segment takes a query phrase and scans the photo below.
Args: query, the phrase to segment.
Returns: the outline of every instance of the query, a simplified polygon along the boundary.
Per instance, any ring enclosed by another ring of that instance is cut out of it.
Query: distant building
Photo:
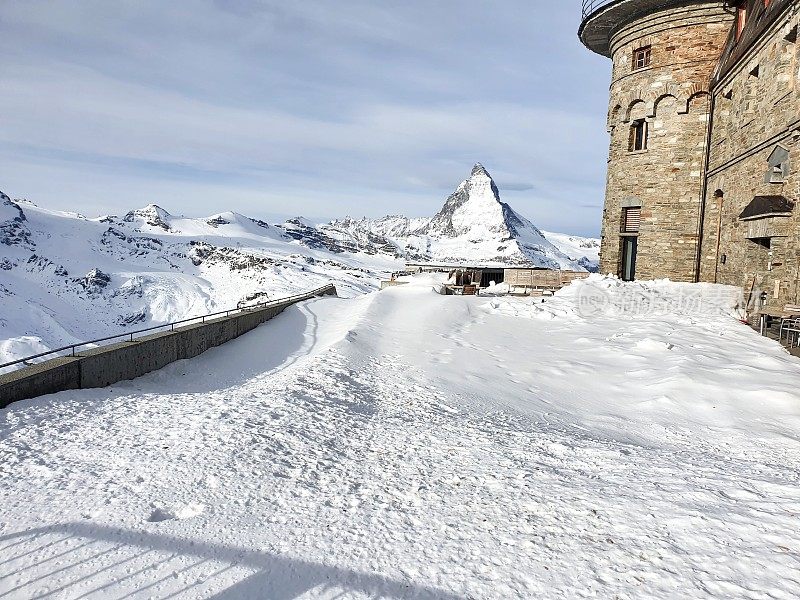
[[[613,60],[608,129],[611,136],[601,244],[600,271],[616,273],[625,279],[670,278],[677,281],[714,281],[766,292],[768,306],[798,302],[800,271],[800,228],[795,205],[800,195],[800,60],[797,42],[800,0],[746,0],[735,2],[700,0],[584,0],[579,37],[588,48]]]

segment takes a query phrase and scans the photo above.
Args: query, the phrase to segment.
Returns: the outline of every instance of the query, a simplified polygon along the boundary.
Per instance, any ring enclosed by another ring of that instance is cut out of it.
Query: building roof
[[[747,19],[743,30],[738,34],[736,27],[732,28],[721,56],[719,68],[714,78],[715,82],[719,81],[746,55],[748,51],[761,37],[772,24],[793,4],[794,0],[772,0],[766,7],[762,1],[746,0],[740,4],[747,6]]]
[[[752,201],[748,204],[739,216],[739,220],[748,220],[772,216],[781,216],[790,214],[796,204],[784,196],[776,195],[765,195],[763,196],[755,196]]]
[[[586,47],[595,52],[607,57],[611,57],[611,39],[615,31],[643,15],[649,14],[663,9],[707,2],[714,4],[720,4],[720,0],[582,0],[582,20],[578,33],[579,38]]]

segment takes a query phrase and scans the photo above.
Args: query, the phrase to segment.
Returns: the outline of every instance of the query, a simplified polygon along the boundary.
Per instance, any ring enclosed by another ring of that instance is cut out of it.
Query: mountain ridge
[[[576,269],[591,267],[591,259],[574,253],[597,242],[562,234],[547,234],[565,238],[554,245],[539,229],[499,199],[499,190],[482,166],[460,184],[433,218],[413,218],[395,214],[378,219],[347,217],[319,225],[299,217],[275,225],[228,210],[197,219],[174,214],[154,203],[124,213],[88,218],[78,213],[50,210],[26,200],[14,200],[0,191],[0,357],[0,363],[86,339],[109,336],[134,325],[139,328],[237,306],[254,298],[288,295],[333,281],[344,297],[377,290],[380,279],[404,268],[406,261],[428,261],[535,266]]]
[[[154,204],[124,214],[87,218],[77,213],[49,210],[23,200],[13,201],[0,191],[0,363],[72,343],[119,333],[130,327],[140,328],[235,307],[256,298],[287,296],[333,282],[344,298],[376,290],[380,279],[403,267],[401,261],[389,255],[315,249],[296,241],[281,228],[230,211],[196,219],[173,215]]]
[[[574,253],[579,245],[567,243],[568,252],[563,252],[561,243],[555,243],[530,221],[500,199],[500,191],[488,171],[480,162],[472,168],[468,178],[461,182],[447,198],[439,211],[431,217],[409,218],[402,215],[390,215],[374,219],[346,217],[315,226],[317,230],[347,234],[357,242],[375,235],[385,249],[394,246],[408,261],[462,264],[468,263],[501,266],[529,266],[541,268],[595,271],[597,267],[597,255],[591,248],[593,244],[587,243],[588,253]],[[573,239],[577,237],[564,234],[552,234],[559,239]]]

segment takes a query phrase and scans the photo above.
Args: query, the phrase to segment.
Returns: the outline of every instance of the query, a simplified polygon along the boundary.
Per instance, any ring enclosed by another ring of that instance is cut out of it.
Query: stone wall
[[[293,304],[316,296],[336,295],[336,289],[332,284],[309,293],[229,316],[199,322],[127,341],[80,352],[74,356],[57,358],[0,376],[0,409],[12,402],[65,390],[104,387],[122,380],[132,379],[161,368],[174,361],[194,357],[213,347],[221,345],[253,329],[276,316]]]
[[[800,5],[794,3],[720,81],[713,86],[714,111],[711,134],[705,203],[702,250],[700,258],[700,279],[741,286],[747,291],[766,292],[768,308],[780,308],[787,303],[800,303],[800,224],[797,207],[790,216],[764,220],[760,225],[772,235],[769,249],[747,238],[754,224],[738,217],[755,196],[784,196],[796,202],[800,200],[800,53],[796,39],[796,28],[800,19]],[[788,172],[783,181],[771,183],[766,180],[769,169],[768,160],[778,146],[789,151]]]
[[[638,279],[668,277],[677,281],[694,280],[710,105],[709,83],[729,31],[732,17],[721,2],[699,1],[678,7],[656,11],[636,19],[615,31],[611,44],[613,65],[609,117],[610,146],[606,199],[602,223],[601,271],[619,274],[621,259],[621,222],[623,205],[641,204],[641,214],[636,275]],[[648,149],[640,152],[629,152],[630,127],[636,119],[646,119],[649,130]],[[636,70],[633,63],[633,51],[646,45],[651,47],[651,66]]]

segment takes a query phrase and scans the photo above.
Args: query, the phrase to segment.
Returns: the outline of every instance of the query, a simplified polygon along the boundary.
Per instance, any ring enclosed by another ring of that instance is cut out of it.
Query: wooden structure
[[[546,291],[556,291],[568,285],[574,280],[588,277],[589,273],[585,272],[554,270],[509,268],[504,271],[504,281],[508,286],[511,293],[526,295]]]
[[[407,272],[415,273],[432,272],[448,273],[448,282],[441,287],[440,292],[445,295],[470,295],[477,294],[493,285],[506,284],[511,295],[531,295],[555,292],[575,280],[589,277],[589,272],[544,269],[532,267],[464,266],[453,266],[434,264],[406,264]]]
[[[479,288],[475,285],[458,285],[446,284],[441,287],[440,292],[443,295],[456,295],[473,296],[478,295]]]

